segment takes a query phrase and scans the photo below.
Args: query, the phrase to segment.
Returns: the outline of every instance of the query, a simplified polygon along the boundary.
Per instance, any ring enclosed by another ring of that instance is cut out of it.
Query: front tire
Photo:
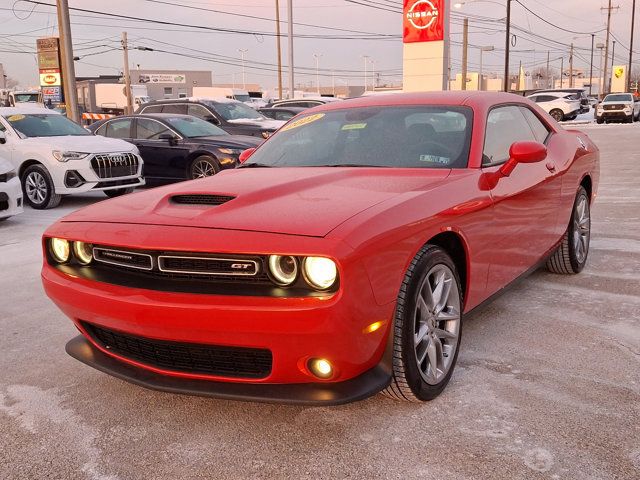
[[[44,166],[39,164],[35,164],[28,167],[24,172],[21,179],[23,194],[26,201],[32,208],[40,210],[57,207],[62,199],[62,195],[56,194],[54,185],[50,175]]]
[[[214,175],[220,171],[220,168],[217,161],[213,157],[205,155],[202,155],[194,159],[189,170],[190,179],[195,179],[208,177]]]
[[[591,225],[589,197],[585,189],[581,185],[577,193],[569,224],[567,230],[562,239],[561,243],[548,260],[546,265],[548,270],[554,273],[561,274],[576,274],[582,271],[587,261],[590,243],[590,229]]]
[[[390,333],[393,337],[393,346],[392,383],[382,392],[387,396],[397,399],[416,402],[432,400],[442,392],[450,380],[457,360],[462,328],[462,294],[459,277],[451,257],[440,246],[426,245],[414,258],[405,276],[397,301],[394,326]]]
[[[132,193],[134,190],[133,186],[128,188],[124,188],[108,190],[104,190],[103,192],[107,197],[111,198],[115,198],[124,195]]]
[[[564,114],[561,110],[557,109],[554,109],[549,112],[552,117],[558,122],[561,122],[564,118]]]

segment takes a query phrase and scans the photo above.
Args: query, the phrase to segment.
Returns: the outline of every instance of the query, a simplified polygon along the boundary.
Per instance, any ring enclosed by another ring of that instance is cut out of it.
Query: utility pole
[[[483,71],[483,54],[486,50],[488,52],[494,50],[494,46],[481,46],[480,49],[480,58],[479,79],[479,90],[484,90]]]
[[[289,98],[294,98],[294,92],[295,88],[294,79],[294,63],[293,40],[293,15],[292,0],[287,0],[288,12],[288,46],[289,68]]]
[[[508,93],[509,87],[510,82],[509,77],[510,47],[510,31],[511,9],[511,0],[506,0],[506,26],[505,49],[505,58],[504,75],[504,79],[503,90]]]
[[[630,92],[631,90],[631,73],[633,57],[634,28],[636,4],[636,0],[633,0],[632,7],[631,30],[630,36],[629,59],[627,75],[627,91]]]
[[[67,115],[67,117],[74,121],[79,122],[75,76],[75,69],[73,61],[74,55],[73,56],[72,40],[70,24],[68,0],[57,0],[58,29],[60,38],[61,57],[62,59],[61,66],[64,88],[64,93]]]
[[[313,56],[315,58],[316,68],[316,82],[317,92],[319,96],[321,94],[320,89],[319,70],[319,58],[323,55],[321,54],[314,53]]]
[[[608,63],[609,45],[611,25],[611,15],[614,8],[612,4],[612,0],[608,0],[607,15],[607,28],[605,44],[605,58],[603,76],[603,81],[604,85],[600,94],[600,99],[602,99],[607,92],[607,73]],[[615,7],[616,8],[620,7]]]
[[[592,39],[591,46],[590,68],[590,78],[589,95],[591,96],[592,92],[593,80],[593,62],[594,50],[595,34],[591,34]]]
[[[612,51],[611,70],[611,75],[609,76],[613,75],[614,71],[615,59],[615,48],[616,42],[615,40],[611,43],[613,43],[612,47]],[[610,92],[611,88],[611,81],[609,84],[609,93],[612,93]]]
[[[282,65],[281,39],[280,23],[280,19],[279,0],[275,0],[276,12],[276,29],[277,51],[278,77],[278,89],[279,99],[283,99]]]
[[[560,78],[560,87],[562,90],[563,86],[563,73],[564,63],[564,59],[562,56],[561,61]]]
[[[603,53],[605,46],[603,43],[597,43],[596,48],[600,50],[599,56],[600,60],[599,75],[598,84],[599,82],[599,96],[600,98],[604,90],[604,77],[602,76],[603,72]]]
[[[122,32],[122,40],[121,40],[123,51],[124,71],[125,93],[127,101],[127,106],[125,114],[130,115],[133,113],[133,104],[131,86],[129,66],[128,55],[128,50],[127,31]]]
[[[467,90],[467,74],[468,52],[468,27],[469,25],[468,18],[464,18],[463,25],[463,35],[462,58],[462,65],[461,86],[461,90]]]
[[[569,62],[570,66],[570,72],[569,87],[573,89],[574,84],[573,77],[573,63],[574,47],[573,43],[571,43],[570,52]]]
[[[335,71],[332,70],[332,92],[334,98],[336,96],[335,83]]]
[[[364,60],[364,91],[367,92],[368,90],[368,66],[369,58],[371,58],[367,55],[361,55]]]
[[[550,78],[550,51],[548,51],[547,54],[546,72],[546,76],[547,88],[553,88],[551,84],[550,83],[551,79]]]
[[[241,53],[242,69],[242,75],[243,89],[246,90],[246,86],[245,65],[245,55],[248,51],[248,49],[238,49],[238,52]]]

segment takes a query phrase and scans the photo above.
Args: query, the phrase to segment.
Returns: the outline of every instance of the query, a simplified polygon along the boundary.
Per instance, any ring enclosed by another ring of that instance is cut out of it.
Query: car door
[[[181,136],[163,123],[154,119],[146,118],[137,118],[135,129],[135,136],[134,143],[138,148],[144,161],[144,178],[173,180],[185,178],[186,172],[184,167],[188,153],[188,148],[184,143]],[[174,140],[160,139],[161,135],[173,135]]]
[[[488,246],[493,252],[489,275],[488,286],[490,291],[497,291],[532,267],[554,246],[558,238],[558,212],[561,200],[561,176],[556,166],[560,159],[553,159],[553,152],[548,152],[548,158],[540,163],[518,164],[509,177],[502,177],[490,191],[494,205],[494,223],[492,227],[493,242]],[[490,175],[497,171],[509,158],[509,149],[513,143],[521,141],[535,141],[547,143],[552,132],[533,111],[524,106],[506,105],[491,109],[487,119],[482,171]]]

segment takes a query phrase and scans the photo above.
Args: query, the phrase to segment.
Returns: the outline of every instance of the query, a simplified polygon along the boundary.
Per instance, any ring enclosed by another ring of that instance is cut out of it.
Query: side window
[[[157,121],[143,118],[139,118],[137,121],[136,136],[137,139],[146,140],[158,140],[160,135],[164,133],[173,133],[165,126]]]
[[[94,133],[95,135],[106,136],[106,128],[107,124],[102,124]]]
[[[112,138],[131,138],[131,119],[117,119],[109,122],[105,125],[106,129],[104,135],[104,136]]]
[[[189,104],[187,110],[187,114],[197,117],[201,119],[206,119],[212,117],[212,115],[206,108],[201,105],[197,104]]]
[[[536,95],[534,96],[530,96],[529,99],[534,102],[537,103],[540,101],[540,96]]]
[[[290,119],[294,116],[294,114],[290,112],[281,111],[279,112],[275,112],[275,119],[277,120],[281,120],[286,121]]]
[[[483,166],[489,166],[504,163],[509,157],[509,151],[512,144],[519,141],[537,141],[530,126],[529,125],[519,107],[515,106],[506,106],[492,109],[489,114],[487,120],[483,158]]]
[[[532,111],[525,107],[521,107],[522,112],[532,129],[537,141],[541,143],[545,143],[548,137],[550,132],[546,125],[535,115]]]
[[[149,106],[143,107],[140,113],[150,114],[151,113],[161,113],[162,109],[162,105],[151,105],[153,106]]]
[[[183,104],[165,104],[162,109],[162,113],[179,114],[186,114],[187,112],[187,105]]]

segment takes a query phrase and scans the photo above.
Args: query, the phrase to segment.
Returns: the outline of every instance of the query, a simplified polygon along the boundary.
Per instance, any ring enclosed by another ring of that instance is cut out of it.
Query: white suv
[[[0,222],[23,211],[22,198],[23,198],[19,180],[15,169],[9,161],[0,157]]]
[[[528,98],[538,104],[541,108],[547,112],[557,121],[574,120],[581,111],[581,102],[579,98],[576,94],[564,92],[543,92],[530,95]]]
[[[605,97],[601,103],[597,105],[596,113],[597,123],[601,124],[605,122],[616,120],[631,123],[635,120],[640,119],[640,102],[636,101],[632,93],[618,93],[616,94],[610,94]]]
[[[26,107],[0,108],[0,156],[9,159],[18,172],[26,202],[36,210],[57,207],[63,195],[93,191],[103,191],[109,198],[131,192],[135,187],[144,185],[142,174],[142,160],[136,147],[122,140],[95,136],[82,127],[56,112],[44,108]]]

